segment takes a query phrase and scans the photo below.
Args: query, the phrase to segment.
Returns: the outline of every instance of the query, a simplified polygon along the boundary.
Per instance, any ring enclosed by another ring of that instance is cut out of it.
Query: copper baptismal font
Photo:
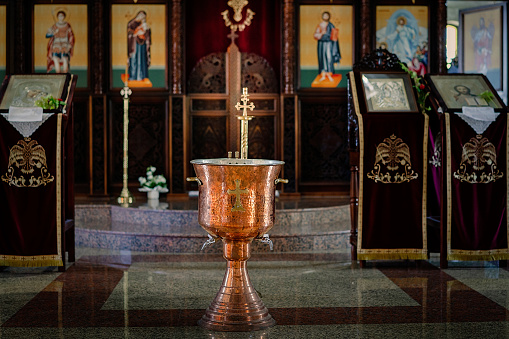
[[[273,326],[275,322],[252,285],[247,271],[246,262],[250,258],[252,241],[256,239],[272,245],[267,233],[274,225],[275,209],[274,202],[277,183],[288,181],[278,177],[284,163],[283,161],[259,159],[247,159],[248,131],[248,123],[253,117],[247,115],[247,109],[254,110],[254,104],[249,102],[247,88],[243,88],[242,100],[244,104],[236,103],[237,110],[243,109],[243,115],[237,117],[241,122],[241,157],[231,157],[230,151],[228,158],[200,159],[191,161],[197,176],[186,180],[198,182],[199,196],[198,216],[199,224],[209,233],[209,239],[205,245],[221,240],[223,248],[223,256],[228,262],[221,288],[198,324],[208,329],[219,331],[254,331]]]

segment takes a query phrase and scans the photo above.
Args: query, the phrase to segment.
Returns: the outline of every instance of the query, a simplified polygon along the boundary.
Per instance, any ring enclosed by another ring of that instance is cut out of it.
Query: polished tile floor
[[[321,253],[254,253],[248,264],[251,280],[277,324],[268,330],[246,333],[224,333],[204,330],[196,324],[220,287],[226,264],[220,254],[178,254],[118,251],[102,249],[77,248],[77,261],[69,265],[65,273],[58,273],[55,268],[5,268],[0,274],[0,338],[272,338],[509,338],[509,272],[507,268],[499,268],[497,262],[451,262],[449,270],[438,269],[438,257],[432,256],[431,261],[421,262],[408,261],[370,262],[363,268],[351,263],[348,253],[335,252]]]

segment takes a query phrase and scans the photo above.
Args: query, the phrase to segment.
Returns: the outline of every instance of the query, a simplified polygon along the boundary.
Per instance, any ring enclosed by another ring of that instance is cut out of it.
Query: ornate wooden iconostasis
[[[199,0],[194,4],[203,10],[187,12],[186,37],[188,67],[187,88],[188,96],[186,114],[187,129],[185,163],[193,159],[226,157],[227,151],[240,151],[238,131],[240,126],[235,105],[240,100],[241,88],[248,88],[250,99],[255,105],[255,110],[249,114],[255,117],[249,124],[249,158],[268,159],[280,159],[280,127],[279,83],[277,75],[279,67],[279,35],[272,34],[279,29],[279,4],[270,1],[246,2],[242,1],[221,7],[210,1]],[[223,24],[218,26],[217,16],[210,13],[221,13]],[[186,173],[192,176],[192,169],[188,167]],[[192,189],[192,185],[188,185],[187,189]]]
[[[48,27],[58,22],[58,11],[66,12],[63,19],[71,25],[75,39],[70,60],[70,73],[79,72],[79,79],[74,98],[75,172],[76,192],[83,195],[116,196],[122,187],[122,141],[123,101],[120,92],[127,73],[132,91],[129,109],[129,187],[135,194],[139,185],[137,178],[144,174],[147,166],[154,166],[169,179],[170,195],[185,195],[194,187],[184,179],[191,174],[190,159],[226,156],[227,152],[238,150],[236,110],[233,106],[240,96],[242,87],[249,87],[250,99],[256,104],[255,117],[249,124],[249,157],[285,160],[283,176],[291,181],[283,187],[283,194],[348,194],[350,178],[350,152],[354,147],[348,109],[346,74],[361,57],[376,48],[376,17],[379,6],[421,7],[434,17],[433,24],[427,23],[429,38],[429,72],[445,72],[445,39],[446,11],[445,0],[424,1],[352,0],[249,0],[237,17],[227,1],[189,0],[75,0],[59,1],[9,0],[0,2],[0,10],[5,7],[7,32],[5,42],[7,46],[6,75],[47,72]],[[334,49],[333,72],[324,60],[324,45],[320,41],[324,35],[333,35],[328,44]],[[237,29],[234,41],[239,52],[228,51],[232,25],[244,25],[244,30]],[[148,67],[133,68],[135,60],[143,60]]]

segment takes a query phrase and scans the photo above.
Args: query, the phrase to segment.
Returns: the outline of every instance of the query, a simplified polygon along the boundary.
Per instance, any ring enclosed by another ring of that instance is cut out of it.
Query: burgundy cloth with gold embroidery
[[[57,202],[62,201],[61,176],[62,153],[61,136],[64,135],[66,117],[61,114],[53,114],[28,138],[24,138],[4,117],[0,117],[0,266],[62,266],[61,237],[64,208],[58,208]]]
[[[360,169],[359,230],[358,259],[427,259],[426,232],[426,198],[423,193],[427,178],[426,168],[427,142],[427,116],[416,113],[405,114],[374,113],[362,115],[360,124],[361,165]]]
[[[447,232],[447,260],[494,260],[509,259],[508,243],[507,194],[507,114],[501,113],[481,135],[477,134],[468,124],[455,114],[445,113],[442,118],[444,135],[447,147],[444,157],[444,182],[443,201],[445,214],[444,219]]]

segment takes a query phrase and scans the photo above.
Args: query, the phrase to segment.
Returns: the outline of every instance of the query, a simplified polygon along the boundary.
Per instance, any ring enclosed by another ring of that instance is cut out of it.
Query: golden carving
[[[248,189],[240,189],[240,179],[235,179],[235,184],[236,186],[234,190],[228,189],[227,192],[229,194],[234,194],[236,197],[234,206],[231,210],[232,212],[235,211],[245,211],[245,210],[242,205],[240,199],[240,195],[242,194],[246,194],[249,192]]]
[[[38,145],[37,141],[26,137],[25,140],[19,140],[17,144],[13,146],[10,150],[9,162],[8,166],[7,173],[1,177],[2,181],[7,182],[9,185],[13,185],[19,187],[37,187],[51,182],[55,179],[48,171],[47,167],[46,154],[44,148],[40,145]],[[31,175],[30,178],[25,178],[24,174],[26,175],[34,173],[35,169],[40,169],[40,176]],[[15,167],[19,168],[22,174],[18,177],[15,176]]]
[[[417,178],[418,174],[413,171],[411,167],[409,146],[400,138],[397,138],[394,134],[389,138],[385,138],[384,141],[377,146],[374,168],[371,172],[367,174],[367,177],[377,182],[386,183],[403,183]],[[386,167],[388,171],[387,173],[381,173],[382,167]],[[401,166],[405,172],[401,170],[397,173]]]
[[[461,162],[459,168],[453,175],[456,179],[470,183],[488,183],[493,182],[503,177],[503,173],[500,172],[497,167],[496,150],[494,145],[486,138],[481,135],[477,135],[476,137],[470,139],[470,141],[464,144],[462,153]],[[468,168],[472,169],[471,173],[467,173]],[[486,169],[488,171],[482,171]]]
[[[250,8],[246,9],[246,17],[243,22],[239,22],[242,20],[242,11],[244,7],[249,3],[245,0],[229,0],[228,5],[234,10],[234,14],[233,18],[237,23],[233,23],[229,18],[229,14],[228,10],[221,12],[226,26],[230,28],[232,33],[236,31],[244,31],[245,27],[250,25],[253,18],[255,14]]]
[[[234,20],[238,22],[242,19],[242,10],[248,3],[248,1],[246,0],[231,0],[227,3],[234,11]]]

